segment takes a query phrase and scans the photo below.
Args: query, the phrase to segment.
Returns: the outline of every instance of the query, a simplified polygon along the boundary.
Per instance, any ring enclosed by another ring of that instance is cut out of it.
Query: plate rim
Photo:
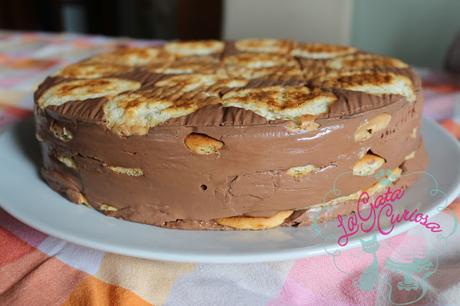
[[[82,246],[106,252],[141,258],[176,262],[211,263],[244,263],[271,262],[289,260],[311,257],[326,254],[326,247],[330,250],[338,249],[342,251],[358,247],[360,244],[358,237],[353,237],[345,247],[340,247],[331,244],[322,246],[312,249],[307,246],[297,248],[293,248],[274,250],[268,253],[262,253],[254,252],[235,255],[236,254],[224,254],[188,253],[184,254],[172,253],[155,249],[151,249],[147,250],[142,248],[128,249],[117,244],[110,244],[95,240],[90,240],[86,237],[82,237],[73,232],[67,232],[44,223],[40,220],[24,217],[21,212],[14,209],[14,205],[6,205],[5,201],[0,200],[0,207],[12,216],[21,222],[50,236],[54,237]],[[436,201],[436,204],[431,206],[430,210],[423,212],[433,218],[440,210],[438,209],[446,203],[450,204],[457,197],[460,192],[460,176],[457,176],[457,186],[452,188],[444,197]],[[448,141],[456,143],[457,150],[456,154],[460,157],[460,146],[457,140],[431,119],[423,118],[423,124],[428,128],[436,129],[444,135]],[[377,235],[377,240],[384,240],[398,235],[416,226],[414,222],[405,222],[397,225],[389,235]],[[143,226],[150,226],[153,230],[180,231],[185,230],[167,229],[141,224]],[[0,134],[2,138],[6,132],[12,131],[13,126]],[[369,233],[360,237],[365,238],[370,237],[373,233]],[[128,221],[116,220],[123,222],[130,222]]]

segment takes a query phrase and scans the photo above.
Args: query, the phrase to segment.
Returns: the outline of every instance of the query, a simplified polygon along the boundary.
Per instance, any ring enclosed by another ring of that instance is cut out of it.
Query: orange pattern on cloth
[[[83,278],[86,274],[67,265],[55,257],[51,257],[37,250],[34,250],[29,253],[25,254],[18,260],[0,266],[0,305],[24,305],[28,306],[57,305],[61,305]],[[0,251],[0,258],[3,257]]]
[[[171,289],[179,278],[191,272],[196,268],[196,264],[186,263],[174,263],[129,257],[110,253],[107,253],[104,257],[98,272],[94,275],[99,279],[108,283],[116,284],[137,293],[141,297],[150,302],[161,305],[164,304],[170,294]]]
[[[8,250],[8,252],[4,252],[0,258],[0,271],[3,266],[15,260],[19,260],[25,255],[32,252],[34,248],[12,234],[5,230],[0,227],[0,250]],[[0,291],[3,283],[2,280],[2,275],[0,275]]]
[[[456,121],[449,119],[442,121],[442,126],[446,129],[455,137],[459,140],[460,140],[460,123],[457,123]]]
[[[123,288],[103,282],[92,276],[88,276],[80,283],[68,298],[62,305],[65,306],[71,306],[92,305],[97,306],[110,305],[114,306],[131,305],[135,306],[152,305],[141,298],[133,292]]]
[[[345,278],[333,279],[326,277],[327,265],[333,265],[329,257],[296,261],[294,267],[287,276],[282,273],[280,264],[271,263],[267,273],[267,265],[259,264],[235,265],[202,265],[190,266],[183,264],[160,262],[135,259],[119,255],[105,254],[97,272],[93,275],[83,272],[55,257],[51,257],[30,245],[39,245],[43,239],[37,239],[34,230],[24,225],[17,226],[12,217],[2,218],[3,213],[0,209],[0,305],[16,306],[69,305],[131,305],[174,304],[173,298],[182,302],[174,305],[193,304],[211,304],[213,298],[220,298],[228,304],[235,304],[236,298],[242,304],[261,304],[275,294],[281,297],[273,301],[271,305],[308,304],[308,300],[302,300],[303,295],[298,292],[309,292],[311,278],[308,269],[320,271],[325,279],[317,278],[313,284],[318,288],[330,288],[335,297],[351,301],[356,297],[351,294],[348,283],[339,281]],[[23,119],[31,114],[32,102],[32,93],[36,84],[52,72],[38,61],[39,65],[21,65],[20,69],[0,69],[0,130],[8,125]],[[62,65],[75,60],[72,56],[79,57],[84,53],[104,50],[115,41],[106,38],[76,37],[71,40],[64,35],[21,34],[17,33],[8,34],[0,31],[0,46],[7,46],[9,40],[16,44],[8,49],[24,52],[29,47],[31,54],[40,48],[51,54],[52,62]],[[442,95],[460,93],[460,85],[446,85],[444,81],[438,82],[424,82],[424,87]],[[459,123],[449,119],[443,122],[443,126],[460,139]],[[279,280],[288,285],[277,289],[265,290],[265,284]],[[460,218],[460,201],[458,200],[449,207]],[[76,257],[81,258],[85,252],[93,252],[94,250],[73,248]],[[365,294],[360,294],[360,304],[374,304],[374,300],[365,298]],[[451,265],[445,270],[440,272],[458,274],[455,266]],[[325,262],[320,265],[307,265],[303,263],[314,260]],[[359,253],[352,261],[361,262],[363,253]],[[0,53],[0,62],[11,58]],[[332,295],[328,295],[323,304],[330,304]],[[395,239],[388,239],[381,244],[393,244]],[[426,104],[437,104],[435,100],[426,99]],[[57,238],[49,248],[62,242]],[[194,297],[201,303],[192,303]],[[439,279],[446,276],[438,273]],[[27,64],[38,62],[26,61]],[[56,256],[63,255],[57,252]]]

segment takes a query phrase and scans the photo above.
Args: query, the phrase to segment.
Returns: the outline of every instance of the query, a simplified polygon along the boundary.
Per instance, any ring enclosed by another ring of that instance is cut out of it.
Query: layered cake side
[[[37,137],[41,143],[44,163],[41,173],[49,185],[75,203],[85,204],[111,216],[164,227],[199,229],[263,229],[282,225],[295,226],[311,224],[313,215],[324,221],[336,217],[337,213],[351,213],[361,191],[376,195],[384,191],[389,183],[407,188],[416,178],[405,173],[424,169],[427,159],[419,132],[422,104],[420,81],[407,64],[395,59],[367,53],[350,47],[277,40],[250,39],[233,42],[207,41],[167,43],[163,46],[147,48],[125,48],[99,55],[68,67],[43,82],[35,93]],[[340,190],[340,194],[330,194],[331,187]]]

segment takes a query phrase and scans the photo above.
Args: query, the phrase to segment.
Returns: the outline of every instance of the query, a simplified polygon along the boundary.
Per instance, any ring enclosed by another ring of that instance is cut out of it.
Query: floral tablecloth
[[[82,247],[44,234],[20,222],[0,209],[0,305],[393,305],[421,304],[426,305],[460,305],[460,232],[457,228],[456,216],[460,216],[460,201],[453,204],[434,219],[444,228],[442,237],[419,226],[404,234],[379,242],[373,239],[361,242],[361,247],[349,251],[325,253],[321,256],[299,260],[250,264],[206,264],[165,262],[133,258]],[[0,32],[0,130],[31,115],[33,89],[44,77],[64,65],[120,44],[144,45],[155,42],[66,34]],[[424,69],[418,69],[424,81],[425,115],[435,119],[460,140],[460,78]]]

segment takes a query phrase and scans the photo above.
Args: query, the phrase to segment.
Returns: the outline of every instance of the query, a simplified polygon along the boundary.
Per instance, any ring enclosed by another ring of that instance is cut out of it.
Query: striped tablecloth
[[[460,230],[456,229],[456,215],[460,216],[460,202],[455,204],[435,218],[447,233],[444,239],[438,239],[435,234],[417,227],[406,233],[376,244],[362,242],[362,248],[300,260],[252,264],[207,264],[163,262],[133,258],[82,247],[44,234],[27,226],[0,209],[0,305],[380,305],[403,304],[460,305]],[[63,65],[120,44],[144,45],[152,42],[64,34],[20,33],[0,32],[0,130],[31,115],[33,89],[43,78]],[[460,140],[460,79],[420,68],[426,101],[425,115],[434,118]]]

